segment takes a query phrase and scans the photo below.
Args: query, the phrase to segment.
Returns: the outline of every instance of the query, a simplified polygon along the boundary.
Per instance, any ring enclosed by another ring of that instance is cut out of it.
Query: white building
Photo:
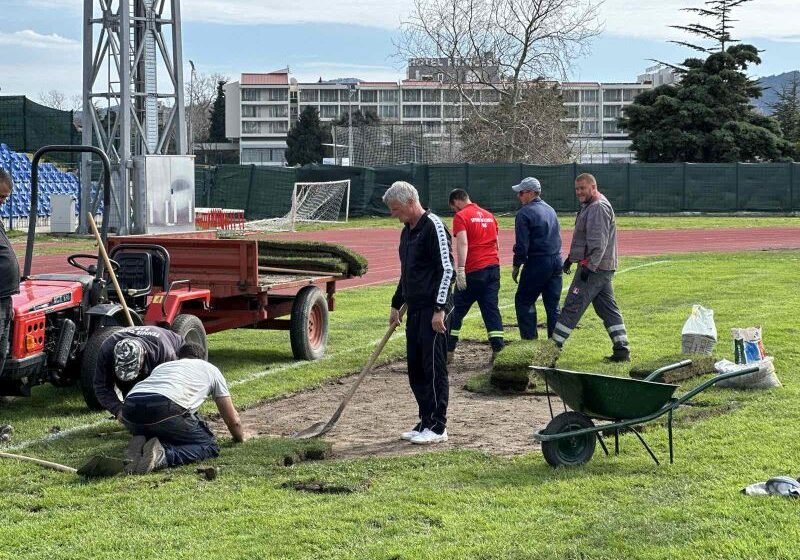
[[[469,109],[469,102],[462,100],[459,93],[438,81],[403,80],[398,82],[368,82],[346,83],[333,82],[299,83],[289,76],[288,68],[264,74],[243,73],[239,81],[226,84],[226,137],[239,140],[241,164],[283,165],[285,161],[286,137],[292,122],[309,105],[316,107],[323,122],[329,122],[348,115],[350,111],[373,112],[385,123],[420,123],[429,135],[441,134],[444,124],[461,122]],[[564,120],[580,162],[628,162],[632,160],[629,141],[626,134],[617,128],[617,119],[639,93],[654,86],[645,80],[649,75],[643,75],[643,82],[628,83],[566,82],[561,84],[567,114]],[[470,95],[473,103],[479,106],[498,104],[499,93],[490,87],[475,84]]]

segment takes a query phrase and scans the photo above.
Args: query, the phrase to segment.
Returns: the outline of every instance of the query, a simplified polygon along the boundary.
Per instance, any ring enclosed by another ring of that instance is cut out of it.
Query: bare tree
[[[555,86],[541,83],[526,89],[513,111],[509,110],[510,99],[505,99],[497,106],[484,108],[479,112],[475,112],[466,119],[461,130],[462,154],[466,161],[480,162],[519,161],[543,164],[557,164],[571,159],[572,152],[561,120],[565,115],[562,97]]]
[[[195,72],[193,79],[185,80],[186,119],[191,122],[192,137],[191,142],[204,141],[209,135],[211,108],[217,93],[217,88],[220,81],[227,83],[231,78],[219,73],[204,74]]]
[[[69,97],[61,91],[54,89],[52,89],[46,92],[40,92],[37,99],[44,105],[55,109],[67,111],[76,111],[82,109],[82,96],[78,94],[75,94]]]
[[[500,161],[512,161],[521,154],[517,148],[520,129],[538,130],[541,126],[536,115],[519,105],[542,103],[541,82],[565,79],[574,60],[588,52],[591,39],[600,33],[601,27],[597,20],[601,0],[414,0],[414,8],[407,21],[402,22],[400,37],[395,43],[397,57],[404,59],[430,59],[445,62],[431,69],[437,74],[442,74],[442,82],[454,89],[471,110],[469,119],[482,122],[485,128],[510,137],[503,143],[509,148],[505,154],[495,153]],[[476,87],[485,90],[493,90],[500,101],[497,111],[480,111],[474,93]],[[560,120],[552,121],[548,125],[561,129]],[[534,121],[520,123],[521,117]],[[502,123],[513,128],[497,128]],[[557,137],[564,132],[554,131]]]

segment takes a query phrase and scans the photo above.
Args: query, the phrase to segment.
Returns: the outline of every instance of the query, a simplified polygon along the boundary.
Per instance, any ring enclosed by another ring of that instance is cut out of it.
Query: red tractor
[[[328,311],[333,311],[336,281],[348,275],[315,272],[259,270],[258,241],[247,239],[218,239],[213,231],[170,236],[132,236],[107,238],[108,220],[104,218],[100,235],[103,245],[109,247],[110,264],[120,287],[121,297],[113,290],[100,255],[77,254],[67,257],[68,263],[82,272],[73,274],[44,274],[30,275],[35,231],[35,219],[30,220],[24,269],[19,295],[13,297],[12,349],[0,376],[0,395],[29,395],[31,387],[48,381],[58,385],[79,382],[86,404],[93,409],[100,409],[92,386],[100,345],[116,330],[128,325],[127,315],[135,326],[145,324],[166,327],[207,349],[206,334],[236,328],[289,330],[292,353],[296,359],[312,360],[322,358],[328,344]],[[97,148],[86,146],[46,146],[37,151],[32,161],[31,216],[37,216],[38,163],[43,153],[59,151],[96,153],[105,167],[104,209],[110,208],[110,164],[106,155]]]
[[[109,296],[110,283],[99,255],[75,254],[68,257],[67,262],[78,270],[74,273],[48,273],[31,275],[32,262],[38,201],[38,164],[41,157],[48,152],[92,152],[101,158],[104,168],[103,209],[110,208],[110,163],[105,153],[92,146],[46,146],[37,151],[32,159],[30,220],[27,238],[24,267],[19,295],[13,296],[13,318],[10,336],[10,351],[0,376],[0,395],[16,395],[29,396],[32,387],[47,382],[62,386],[79,382],[87,404],[94,409],[100,408],[94,394],[93,379],[99,347],[110,334],[127,323],[122,303]],[[175,317],[172,329],[206,346],[205,332],[198,318],[188,315]],[[106,242],[109,220],[104,219],[101,228],[101,239]],[[143,324],[139,314],[130,310],[134,324]],[[117,270],[121,269],[121,264],[112,258],[111,265]],[[193,295],[200,300],[208,299],[202,293]]]

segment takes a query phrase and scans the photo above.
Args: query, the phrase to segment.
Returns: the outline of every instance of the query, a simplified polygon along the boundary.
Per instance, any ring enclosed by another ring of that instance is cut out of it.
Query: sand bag
[[[767,389],[781,386],[774,367],[773,357],[769,356],[757,362],[753,362],[749,364],[736,364],[727,360],[721,360],[715,363],[715,368],[717,372],[721,374],[736,371],[756,365],[759,367],[758,371],[724,380],[717,383],[717,386],[730,388],[745,389]]]
[[[717,332],[714,320],[714,311],[706,308],[701,305],[695,304],[692,308],[691,314],[685,323],[682,330],[682,353],[687,354],[703,354],[710,355],[712,352],[717,340]]]
[[[762,332],[761,327],[750,327],[748,328],[732,328],[731,330],[734,343],[734,362],[737,364],[750,364],[761,360],[767,356],[762,341]]]

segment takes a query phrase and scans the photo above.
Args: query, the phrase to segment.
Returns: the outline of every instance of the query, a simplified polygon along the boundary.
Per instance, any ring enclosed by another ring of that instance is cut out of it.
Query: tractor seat
[[[153,260],[151,254],[145,251],[127,251],[125,252],[117,252],[114,256],[114,260],[119,264],[120,268],[117,274],[117,279],[122,290],[132,297],[138,297],[144,295],[149,295],[153,287]]]
[[[79,282],[82,286],[85,292],[91,288],[94,282],[95,278],[94,276],[85,274],[53,273],[46,273],[29,276],[30,280],[43,280]]]

